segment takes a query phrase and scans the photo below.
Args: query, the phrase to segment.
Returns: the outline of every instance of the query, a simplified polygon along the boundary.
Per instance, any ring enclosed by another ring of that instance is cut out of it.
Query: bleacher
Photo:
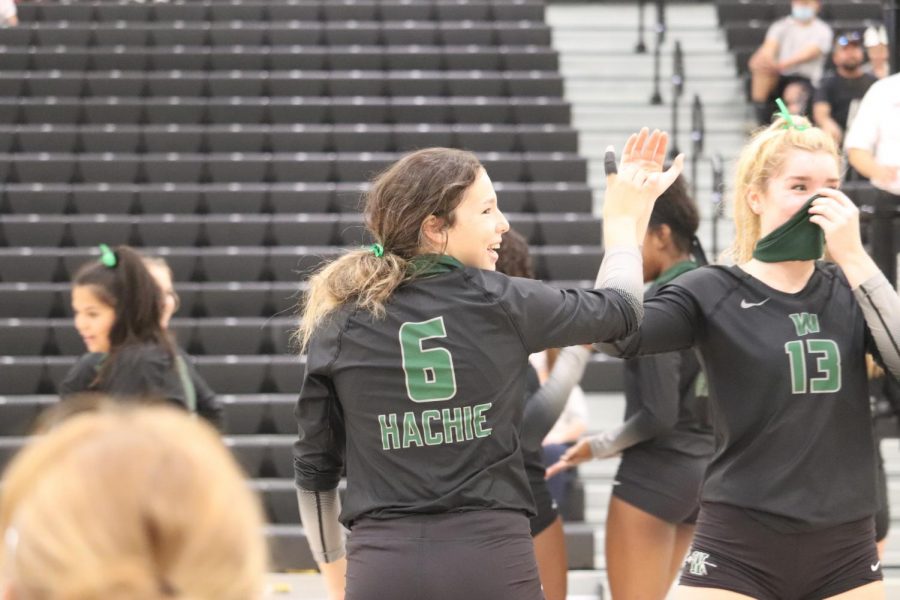
[[[289,345],[294,308],[306,274],[345,247],[366,243],[358,207],[369,177],[407,151],[436,144],[474,150],[488,168],[507,216],[533,245],[539,277],[562,285],[592,281],[601,257],[599,220],[593,215],[585,161],[580,155],[541,0],[384,0],[192,1],[150,4],[103,0],[65,3],[25,2],[18,5],[21,26],[0,31],[0,336],[0,464],[20,447],[38,410],[56,401],[56,386],[84,348],[72,325],[68,283],[75,269],[97,255],[96,244],[132,244],[171,263],[182,305],[171,325],[181,345],[196,357],[197,367],[225,403],[225,438],[261,493],[271,525],[268,529],[276,569],[313,568],[294,499],[290,446],[296,434],[292,411],[304,367]],[[594,568],[593,526],[573,519],[566,527],[572,568]],[[596,359],[585,382],[588,389],[619,388],[618,362]]]

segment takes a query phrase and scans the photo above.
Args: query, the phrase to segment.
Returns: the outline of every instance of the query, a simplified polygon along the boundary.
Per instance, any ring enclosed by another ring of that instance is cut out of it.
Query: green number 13
[[[426,349],[421,345],[424,341],[435,338],[446,338],[446,330],[442,316],[430,320],[416,323],[412,322],[405,323],[400,327],[399,336],[408,397],[414,402],[433,402],[449,400],[455,396],[457,389],[452,355],[448,349],[438,347]]]
[[[841,387],[841,360],[839,348],[833,340],[821,339],[808,339],[804,345],[804,340],[795,340],[785,344],[785,351],[789,356],[792,390],[792,394],[819,393],[833,393],[839,391]],[[816,355],[817,377],[808,378],[806,371],[806,352]]]

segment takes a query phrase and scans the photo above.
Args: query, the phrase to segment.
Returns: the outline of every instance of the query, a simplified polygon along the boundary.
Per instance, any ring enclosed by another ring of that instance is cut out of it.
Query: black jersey
[[[865,353],[875,349],[859,306],[838,266],[819,262],[806,286],[794,295],[774,290],[737,267],[705,267],[683,275],[645,303],[645,318],[639,334],[628,342],[624,354],[666,352],[695,346],[699,350],[707,374],[717,450],[707,472],[701,499],[741,506],[771,525],[788,530],[817,529],[866,517],[876,512],[874,449],[868,402]]]
[[[441,257],[430,271],[399,286],[387,304],[383,319],[348,305],[337,310],[315,334],[308,349],[307,370],[296,409],[299,436],[294,449],[295,481],[300,488],[321,491],[335,489],[345,466],[348,484],[340,520],[349,526],[360,517],[389,518],[415,514],[487,509],[508,509],[534,514],[533,502],[523,467],[519,435],[529,354],[543,349],[620,338],[637,329],[636,315],[625,296],[612,290],[558,290],[540,282],[467,267],[449,257]]]
[[[635,420],[632,430],[642,441],[632,447],[644,449],[660,449],[694,457],[711,456],[714,445],[712,428],[708,421],[708,412],[705,395],[697,395],[698,384],[705,382],[696,353],[692,348],[679,351],[632,358],[625,361],[623,374],[626,405],[624,421]],[[696,268],[696,263],[684,262],[676,265],[661,275],[645,292],[645,302],[656,295],[662,287],[680,275]]]
[[[129,345],[117,351],[114,363],[102,382],[96,382],[102,363],[109,358],[106,353],[90,353],[83,355],[67,374],[58,388],[62,397],[85,392],[101,392],[120,397],[151,397],[162,398],[181,407],[188,408],[188,393],[172,357],[166,349],[153,344]],[[196,370],[188,357],[179,349],[178,351],[194,390],[197,413],[217,428],[221,428],[221,408],[213,392]]]

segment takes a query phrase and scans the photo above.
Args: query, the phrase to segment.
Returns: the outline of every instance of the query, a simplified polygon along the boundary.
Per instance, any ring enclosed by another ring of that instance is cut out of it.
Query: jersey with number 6
[[[699,350],[707,374],[716,441],[716,453],[708,469],[702,495],[703,501],[722,502],[747,509],[751,515],[781,530],[811,530],[863,518],[876,512],[874,451],[867,386],[865,352],[875,350],[863,315],[844,276],[834,264],[817,263],[813,275],[800,293],[777,292],[737,267],[704,267],[681,276],[645,303],[645,318],[638,335],[628,341],[625,354],[665,352],[693,346]]]
[[[533,514],[534,504],[524,471],[518,429],[522,413],[528,354],[547,348],[621,338],[637,328],[636,316],[623,295],[611,290],[559,290],[539,282],[466,267],[446,256],[427,273],[398,287],[387,304],[383,319],[348,305],[338,310],[315,335],[309,347],[305,378],[296,409],[300,436],[294,446],[295,483],[303,489],[324,491],[335,488],[345,467],[348,484],[340,520],[349,526],[360,517],[390,518],[413,514],[488,509],[507,509]]]

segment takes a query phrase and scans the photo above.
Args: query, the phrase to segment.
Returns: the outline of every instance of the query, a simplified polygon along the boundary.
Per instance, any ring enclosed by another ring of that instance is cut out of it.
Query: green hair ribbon
[[[775,102],[778,107],[780,115],[782,116],[787,123],[784,127],[786,129],[793,128],[799,131],[807,130],[808,126],[801,124],[796,124],[793,119],[785,104],[781,98],[777,98]]]
[[[100,255],[100,263],[109,268],[116,268],[118,260],[115,253],[107,244],[99,244]]]
[[[370,246],[370,249],[375,256],[379,258],[383,257],[384,253],[384,249],[382,245],[378,243],[375,243]]]

